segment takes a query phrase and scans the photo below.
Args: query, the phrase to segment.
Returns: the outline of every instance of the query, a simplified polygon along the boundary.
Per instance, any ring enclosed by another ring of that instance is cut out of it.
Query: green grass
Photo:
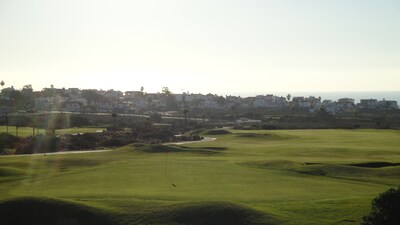
[[[18,136],[21,137],[25,137],[32,136],[33,132],[33,128],[31,127],[19,127],[18,130]],[[14,135],[16,135],[16,127],[14,126],[8,126],[8,133]],[[5,126],[0,126],[0,133],[7,132],[7,127]],[[35,130],[35,133],[44,133],[44,130],[42,129],[39,129]]]
[[[88,127],[84,127],[82,128],[78,128],[58,129],[55,131],[56,135],[70,134],[83,133],[94,133],[105,129],[106,128]],[[33,132],[33,128],[31,127],[19,127],[18,132],[18,136],[23,137],[25,137],[32,136]],[[16,135],[16,127],[14,126],[8,126],[8,132],[9,134]],[[46,130],[40,129],[38,129],[34,132],[37,134],[44,134]],[[5,132],[7,131],[7,127],[5,126],[0,126],[0,133]]]
[[[7,202],[33,196],[36,201],[60,201],[68,205],[76,204],[85,209],[89,215],[96,215],[109,218],[112,224],[283,224],[288,225],[359,224],[361,217],[369,211],[371,200],[382,191],[398,185],[400,180],[400,131],[390,130],[313,130],[257,131],[229,130],[229,132],[215,132],[216,141],[175,146],[153,145],[129,145],[111,152],[45,156],[0,157],[0,199]],[[1,209],[3,203],[0,203],[0,218],[6,215]],[[77,220],[76,224],[85,224]],[[237,219],[234,215],[240,215]]]

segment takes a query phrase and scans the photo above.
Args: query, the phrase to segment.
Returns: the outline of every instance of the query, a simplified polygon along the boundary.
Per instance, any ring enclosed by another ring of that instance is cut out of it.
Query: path
[[[163,144],[165,145],[172,145],[170,144],[176,145],[189,144],[194,143],[205,142],[214,141],[217,139],[215,138],[209,137],[205,137],[201,140],[195,141],[191,141],[177,142],[173,142]]]

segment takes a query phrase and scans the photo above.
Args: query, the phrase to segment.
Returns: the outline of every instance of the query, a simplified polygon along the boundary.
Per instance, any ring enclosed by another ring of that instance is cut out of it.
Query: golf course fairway
[[[363,215],[369,212],[372,198],[391,187],[397,187],[400,182],[400,131],[393,130],[240,130],[215,130],[210,132],[204,131],[203,136],[216,138],[215,141],[175,145],[157,145],[133,144],[107,152],[82,154],[19,156],[0,156],[0,224],[10,225],[35,224],[83,225],[108,224],[126,225],[135,224],[174,224],[178,225],[223,224],[281,224],[290,225],[359,224]]]

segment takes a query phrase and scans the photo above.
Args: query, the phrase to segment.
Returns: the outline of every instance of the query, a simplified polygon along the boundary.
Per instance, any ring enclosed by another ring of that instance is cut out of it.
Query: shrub
[[[15,148],[16,144],[17,145],[21,138],[19,138],[13,135],[4,133],[0,133],[0,154],[3,153],[4,150],[8,148],[10,148],[8,149]]]
[[[382,193],[372,201],[372,209],[370,213],[363,217],[361,225],[393,225],[400,224],[400,187],[396,188],[392,188]]]

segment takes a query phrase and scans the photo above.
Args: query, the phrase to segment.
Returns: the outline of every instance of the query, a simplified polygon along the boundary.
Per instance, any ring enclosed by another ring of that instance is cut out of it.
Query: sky
[[[125,91],[138,90],[143,85],[145,92],[158,92],[166,85],[172,92],[211,93],[322,91],[400,91],[400,0],[394,0],[173,0],[92,0],[0,0],[0,79],[6,83],[4,87],[11,86],[18,88],[30,83],[36,91],[52,85],[58,88],[76,88],[112,89]]]

